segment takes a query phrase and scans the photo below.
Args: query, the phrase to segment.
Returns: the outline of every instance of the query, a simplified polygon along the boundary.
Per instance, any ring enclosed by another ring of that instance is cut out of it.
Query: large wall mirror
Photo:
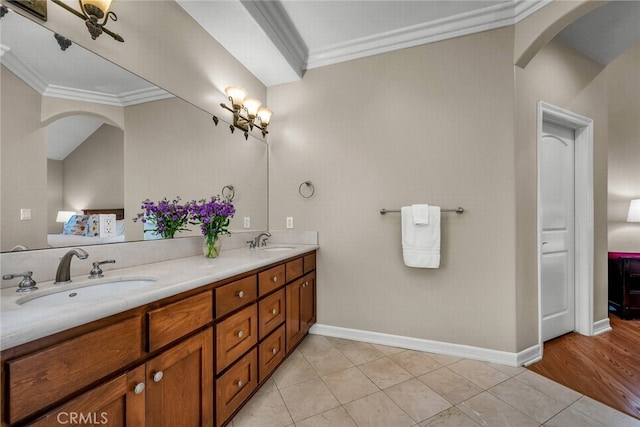
[[[220,194],[225,186],[233,185],[236,214],[229,227],[233,231],[244,230],[244,218],[249,218],[251,230],[267,229],[267,146],[263,141],[250,137],[248,141],[239,135],[232,135],[226,125],[215,125],[210,114],[167,92],[75,44],[63,50],[53,32],[11,11],[0,19],[1,63],[0,90],[2,106],[0,111],[1,199],[0,242],[2,252],[109,242],[78,240],[61,236],[64,224],[56,221],[60,211],[81,213],[85,210],[124,209],[124,233],[113,241],[143,240],[142,224],[132,221],[143,200],[181,197],[184,202]],[[192,231],[179,234],[183,236],[200,235],[195,225]]]

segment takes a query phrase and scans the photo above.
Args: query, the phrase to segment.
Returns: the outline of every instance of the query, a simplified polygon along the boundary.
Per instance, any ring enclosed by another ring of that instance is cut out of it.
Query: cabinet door
[[[286,287],[286,345],[287,353],[289,353],[305,335],[316,319],[315,298],[315,272],[312,272],[293,282]]]
[[[169,349],[147,362],[146,367],[147,398],[146,417],[148,426],[179,426],[183,427],[213,425],[213,338],[212,329],[210,328]]]
[[[306,334],[309,329],[316,321],[316,310],[315,287],[315,271],[303,277],[300,301],[300,312],[303,334]]]
[[[89,391],[29,425],[36,427],[57,426],[66,424],[123,426],[132,427],[145,427],[145,369],[143,365]]]

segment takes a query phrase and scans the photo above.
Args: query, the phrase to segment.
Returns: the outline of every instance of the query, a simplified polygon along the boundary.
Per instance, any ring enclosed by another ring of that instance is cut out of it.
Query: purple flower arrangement
[[[165,197],[156,204],[148,199],[142,202],[141,208],[143,212],[137,214],[133,219],[134,223],[139,220],[143,223],[151,223],[156,227],[147,231],[152,231],[166,239],[169,238],[174,238],[176,232],[183,231],[190,231],[185,226],[189,219],[190,212],[188,205],[182,205],[179,203],[181,199],[178,197],[171,201]]]
[[[223,234],[229,234],[228,227],[231,219],[235,213],[235,209],[232,203],[228,199],[223,199],[219,196],[214,196],[209,199],[203,199],[199,201],[192,201],[188,206],[190,214],[190,223],[196,225],[200,225],[201,231],[205,238],[203,246],[203,250],[205,257],[209,258],[218,257],[220,250],[220,245],[219,236]]]
[[[220,248],[219,236],[223,234],[229,234],[228,227],[231,219],[235,213],[235,208],[231,202],[218,196],[212,196],[211,198],[188,202],[184,205],[180,204],[180,196],[170,202],[166,197],[156,204],[148,199],[142,202],[141,208],[143,212],[137,214],[132,220],[152,224],[156,227],[151,230],[165,238],[174,238],[177,231],[190,231],[184,226],[188,223],[200,226],[201,231],[204,236],[207,249],[204,256],[213,257],[218,256]]]

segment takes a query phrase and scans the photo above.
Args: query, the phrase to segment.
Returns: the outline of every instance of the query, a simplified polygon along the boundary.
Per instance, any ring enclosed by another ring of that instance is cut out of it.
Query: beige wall
[[[321,248],[319,252],[318,322],[324,324],[516,352],[515,221],[513,118],[514,103],[512,54],[513,28],[505,28],[308,71],[302,81],[269,89],[269,104],[280,117],[270,134],[270,229],[284,229],[286,216],[293,216],[296,230],[319,230]],[[442,262],[440,270],[407,268],[402,262],[399,214],[379,215],[380,208],[397,209],[404,205],[422,202],[448,207],[464,206],[465,214],[444,213],[442,223]],[[308,179],[317,187],[315,197],[305,200],[298,195],[298,185]]]
[[[46,177],[47,172],[46,155],[46,133],[40,122],[40,95],[1,65],[0,81],[2,95],[1,100],[2,121],[0,125],[1,176],[0,191],[2,195],[0,228],[2,232],[0,246],[2,251],[8,251],[18,244],[33,248],[46,247],[47,217]],[[24,208],[31,209],[32,219],[21,221],[19,211]],[[4,197],[9,194],[13,196]]]
[[[64,209],[63,198],[63,161],[59,160],[47,159],[47,210],[49,213],[47,216],[47,233],[53,234],[57,234],[62,232],[64,224],[58,223],[56,222],[57,212]]]
[[[233,185],[235,189],[234,204],[237,210],[229,228],[233,230],[243,230],[243,217],[251,217],[251,230],[263,230],[267,228],[267,145],[251,137],[247,142],[238,132],[231,134],[227,125],[221,122],[217,127],[209,114],[178,98],[173,98],[125,108],[125,211],[128,217],[126,239],[131,240],[142,240],[142,225],[129,222],[140,209],[141,202],[147,198],[156,201],[166,197],[171,200],[178,196],[184,201],[197,200],[221,194],[224,185]],[[198,227],[191,227],[193,233],[181,233],[180,235],[200,235]]]
[[[590,118],[594,120],[594,195],[595,199],[594,296],[594,321],[607,318],[606,204],[608,115],[606,106],[607,92],[606,78],[602,66],[562,42],[553,41],[538,52],[525,69],[516,68],[516,130],[517,222],[518,226],[517,255],[518,332],[519,348],[526,348],[537,342],[537,304],[532,303],[537,300],[537,242],[536,238],[537,152],[537,104],[539,100]]]
[[[124,130],[104,124],[64,159],[63,164],[63,203],[64,209],[80,212],[84,209],[99,209],[120,208],[124,207]]]
[[[610,251],[640,252],[640,223],[630,223],[626,222],[630,200],[640,198],[640,71],[640,43],[636,43],[633,47],[624,53],[608,66],[609,94],[608,98],[609,114],[609,131],[608,158],[609,162],[608,187],[608,245]]]

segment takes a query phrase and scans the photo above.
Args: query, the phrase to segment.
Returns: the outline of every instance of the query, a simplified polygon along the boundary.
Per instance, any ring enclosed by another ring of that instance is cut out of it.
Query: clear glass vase
[[[203,241],[202,250],[203,248],[203,253],[206,258],[215,258],[219,256],[221,248],[221,240],[219,234],[214,234],[210,235],[205,235]]]

